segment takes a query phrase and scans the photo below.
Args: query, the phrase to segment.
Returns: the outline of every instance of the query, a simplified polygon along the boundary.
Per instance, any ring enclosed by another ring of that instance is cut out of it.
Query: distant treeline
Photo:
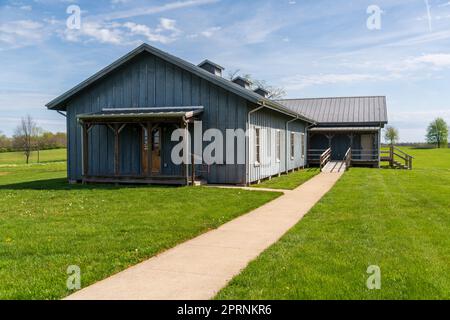
[[[66,148],[67,144],[67,138],[66,133],[58,132],[59,133],[44,132],[34,137],[33,136],[33,141],[34,149],[45,150],[51,149]],[[0,133],[0,152],[24,151],[23,137],[16,135],[12,137],[8,137]]]
[[[433,149],[437,148],[437,145],[435,144],[421,142],[417,143],[411,143],[405,142],[403,143],[395,143],[395,146],[399,146],[408,147],[419,149]],[[382,147],[389,147],[389,144],[382,144]],[[448,143],[448,148],[450,148],[450,143]]]

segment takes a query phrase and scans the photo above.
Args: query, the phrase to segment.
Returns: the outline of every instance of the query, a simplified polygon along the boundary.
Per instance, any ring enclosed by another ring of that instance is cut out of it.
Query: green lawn
[[[67,266],[78,265],[81,269],[83,287],[109,276],[193,237],[214,228],[277,197],[279,193],[209,188],[131,187],[67,185],[65,178],[66,165],[63,161],[37,165],[0,165],[0,299],[59,299],[71,293],[66,289]]]
[[[287,174],[274,178],[270,180],[266,180],[260,184],[251,185],[252,187],[261,188],[278,189],[293,190],[307,181],[313,177],[320,173],[320,169],[316,168],[307,168]]]
[[[46,150],[40,151],[40,163],[54,162],[61,161],[66,161],[67,152],[66,149],[54,149],[52,150]],[[8,152],[6,153],[0,153],[0,165],[5,164],[26,164],[26,158],[23,152]],[[32,152],[30,159],[29,158],[30,163],[37,163],[38,158],[37,156],[37,152]]]
[[[416,157],[413,171],[352,168],[322,200],[309,212],[307,216],[277,243],[267,250],[218,294],[217,299],[450,299],[450,150],[417,150],[403,148]],[[366,283],[368,276],[366,268],[374,264],[381,268],[382,290],[367,290]]]

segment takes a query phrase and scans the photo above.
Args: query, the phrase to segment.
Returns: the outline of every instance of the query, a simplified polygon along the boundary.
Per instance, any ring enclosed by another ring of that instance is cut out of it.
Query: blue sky
[[[64,92],[143,42],[150,44],[194,63],[198,63],[207,58],[225,67],[227,71],[240,69],[242,73],[266,80],[271,84],[284,87],[288,94],[286,98],[370,95],[387,95],[390,124],[399,128],[402,141],[423,141],[427,124],[434,118],[440,116],[450,122],[450,0],[359,0],[355,1],[283,0],[234,1],[228,0],[175,0],[171,1],[113,0],[90,1],[72,0],[0,0],[0,131],[11,136],[22,115],[31,114],[45,130],[65,131],[64,117],[45,109],[44,104]],[[67,16],[66,9],[71,5],[78,5],[81,10],[81,30],[69,30],[66,25]],[[382,10],[380,30],[368,30],[366,23],[369,15],[366,8],[375,4]]]

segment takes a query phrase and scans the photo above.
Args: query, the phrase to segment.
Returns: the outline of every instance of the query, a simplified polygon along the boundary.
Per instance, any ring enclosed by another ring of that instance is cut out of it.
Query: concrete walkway
[[[204,300],[213,298],[232,278],[240,273],[246,266],[266,249],[278,240],[290,229],[330,190],[337,180],[341,177],[342,173],[321,173],[292,192],[287,192],[277,199],[216,229],[184,243],[146,261],[79,291],[66,299],[99,300]]]

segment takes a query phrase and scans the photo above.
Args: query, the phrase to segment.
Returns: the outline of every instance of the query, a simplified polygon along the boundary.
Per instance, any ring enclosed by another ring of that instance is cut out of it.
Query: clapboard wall
[[[268,109],[262,109],[250,115],[250,141],[249,146],[250,162],[249,166],[250,178],[250,182],[255,182],[290,170],[299,168],[306,165],[306,137],[303,144],[301,142],[301,136],[305,134],[306,122],[299,120],[289,123],[286,132],[286,126],[287,122],[293,119],[293,118]],[[260,163],[256,163],[256,149],[255,136],[256,128],[260,128]],[[281,141],[280,145],[281,149],[279,162],[277,158],[276,141],[277,131],[280,131]],[[290,149],[290,133],[294,132],[294,158],[291,160]],[[304,148],[304,153],[301,152]]]
[[[68,176],[70,180],[82,180],[82,136],[81,127],[77,120],[77,115],[101,111],[104,108],[140,108],[178,106],[204,106],[204,113],[202,117],[203,129],[216,128],[222,130],[225,137],[225,129],[245,129],[248,107],[246,100],[166,61],[147,52],[143,52],[139,55],[102,79],[96,82],[73,97],[67,105],[68,151]],[[96,126],[90,131],[89,144],[89,175],[112,175],[114,171],[114,137],[112,131],[104,126]],[[140,154],[140,129],[133,126],[127,126],[121,134],[121,168],[121,174],[137,174],[141,173]],[[240,184],[245,183],[246,165],[216,165],[209,168],[209,174],[203,173],[209,183],[221,183]],[[172,127],[163,132],[163,157],[162,162],[163,174],[181,174],[181,166],[175,166],[170,159],[170,139]]]

